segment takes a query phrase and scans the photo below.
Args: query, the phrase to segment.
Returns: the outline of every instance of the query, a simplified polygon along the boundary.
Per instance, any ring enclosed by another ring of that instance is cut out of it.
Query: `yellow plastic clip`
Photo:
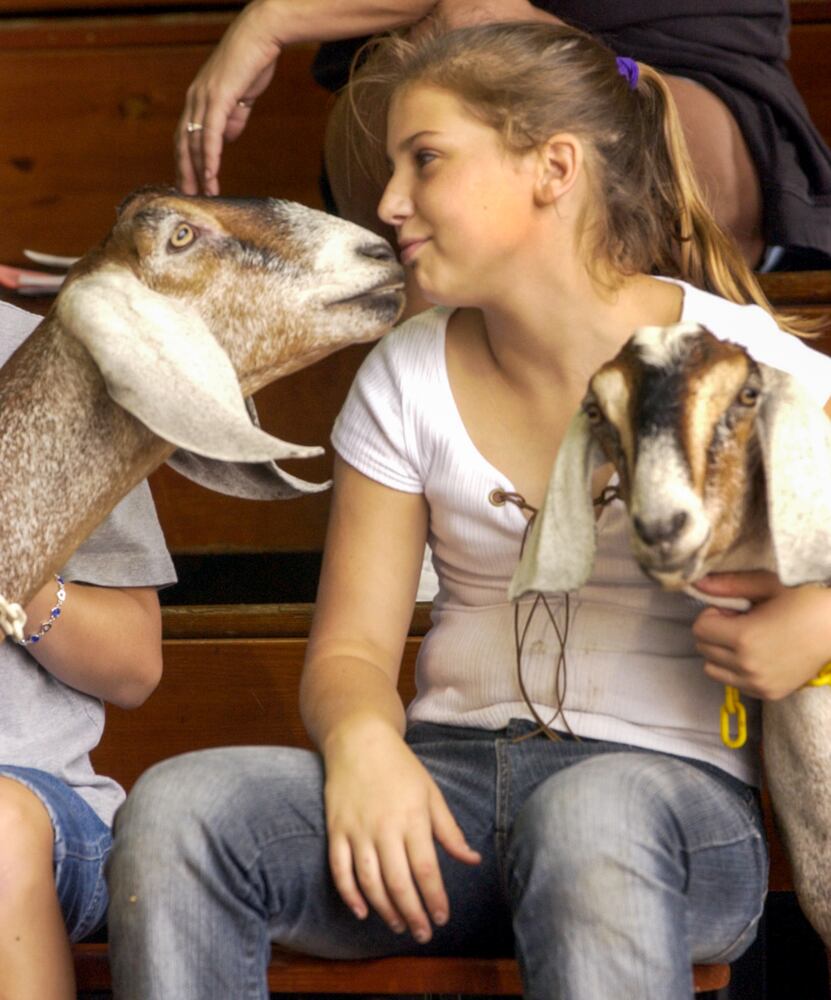
[[[737,688],[730,686],[725,686],[725,700],[721,710],[721,737],[724,744],[731,749],[741,748],[745,743],[747,738],[747,730],[746,711]],[[735,717],[735,734],[731,733],[732,728],[731,722]]]
[[[831,685],[831,661],[823,667],[821,669],[816,677],[807,682],[805,686],[816,686],[814,687]]]

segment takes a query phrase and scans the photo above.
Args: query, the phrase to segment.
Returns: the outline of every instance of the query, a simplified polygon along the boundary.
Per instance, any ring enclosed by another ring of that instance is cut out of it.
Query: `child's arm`
[[[414,601],[426,537],[427,511],[424,496],[396,491],[368,479],[338,459],[322,576],[301,691],[301,707],[307,728],[324,756],[326,771],[326,806],[331,870],[344,902],[362,919],[372,906],[394,930],[409,929],[418,940],[430,939],[430,920],[444,924],[448,915],[448,903],[437,862],[434,839],[459,860],[475,864],[480,857],[468,847],[436,784],[402,739],[406,720],[396,684]]]
[[[773,574],[764,572],[714,574],[695,584],[703,591],[712,595],[747,597],[754,605],[746,614],[709,608],[699,615],[692,627],[699,653],[706,658],[705,672],[717,682],[736,687],[748,695],[768,700],[785,697],[814,677],[831,659],[831,589],[817,585],[785,588]]]
[[[27,645],[27,650],[43,667],[68,686],[125,708],[135,707],[141,704],[157,686],[162,672],[161,637],[161,615],[156,588],[114,588],[65,583],[66,597],[61,614],[50,631],[39,642]],[[27,635],[36,632],[40,623],[48,619],[56,598],[56,581],[52,580],[43,587],[27,606]]]

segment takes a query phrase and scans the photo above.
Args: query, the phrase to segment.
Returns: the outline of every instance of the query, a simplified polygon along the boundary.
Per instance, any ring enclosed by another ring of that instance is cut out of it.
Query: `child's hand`
[[[696,583],[698,589],[710,595],[745,597],[751,601],[752,607],[746,614],[709,607],[699,615],[693,626],[697,649],[705,659],[705,674],[720,683],[737,687],[746,694],[766,700],[775,700],[785,697],[814,677],[831,658],[831,591],[818,585],[785,588],[771,572],[754,572],[713,574]]]
[[[449,904],[439,868],[434,840],[438,841],[451,856],[467,864],[477,864],[481,858],[467,844],[436,783],[401,738],[392,728],[374,725],[372,734],[353,734],[340,752],[327,754],[326,806],[330,867],[340,896],[360,920],[365,918],[371,905],[394,931],[400,933],[409,928],[415,939],[425,943],[432,935],[431,921],[442,926],[449,918]]]

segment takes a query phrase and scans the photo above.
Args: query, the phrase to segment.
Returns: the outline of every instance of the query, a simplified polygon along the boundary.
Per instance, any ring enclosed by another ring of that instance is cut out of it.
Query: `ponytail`
[[[661,75],[649,65],[639,64],[640,74],[637,94],[641,103],[644,137],[653,136],[654,156],[650,157],[650,167],[655,171],[653,191],[658,204],[655,210],[657,216],[676,219],[676,225],[665,232],[666,244],[657,255],[665,268],[675,262],[675,272],[663,271],[736,303],[757,304],[773,315],[779,326],[789,332],[801,335],[816,331],[816,324],[801,317],[779,313],[767,299],[758,281],[735,243],[719,226],[705,202],[700,185],[696,178],[675,102]]]

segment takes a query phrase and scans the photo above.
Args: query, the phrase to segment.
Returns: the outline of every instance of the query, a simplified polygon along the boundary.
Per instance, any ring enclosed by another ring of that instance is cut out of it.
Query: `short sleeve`
[[[104,522],[84,541],[70,558],[63,570],[64,579],[111,587],[164,587],[176,582],[176,574],[158,520],[148,484],[144,480],[128,494],[113,510]]]
[[[384,485],[405,492],[420,493],[425,490],[414,453],[412,428],[407,425],[408,397],[417,392],[418,374],[413,368],[411,351],[407,342],[408,331],[405,325],[382,339],[365,360],[358,372],[332,432],[332,443],[339,455],[350,465],[366,476]]]

